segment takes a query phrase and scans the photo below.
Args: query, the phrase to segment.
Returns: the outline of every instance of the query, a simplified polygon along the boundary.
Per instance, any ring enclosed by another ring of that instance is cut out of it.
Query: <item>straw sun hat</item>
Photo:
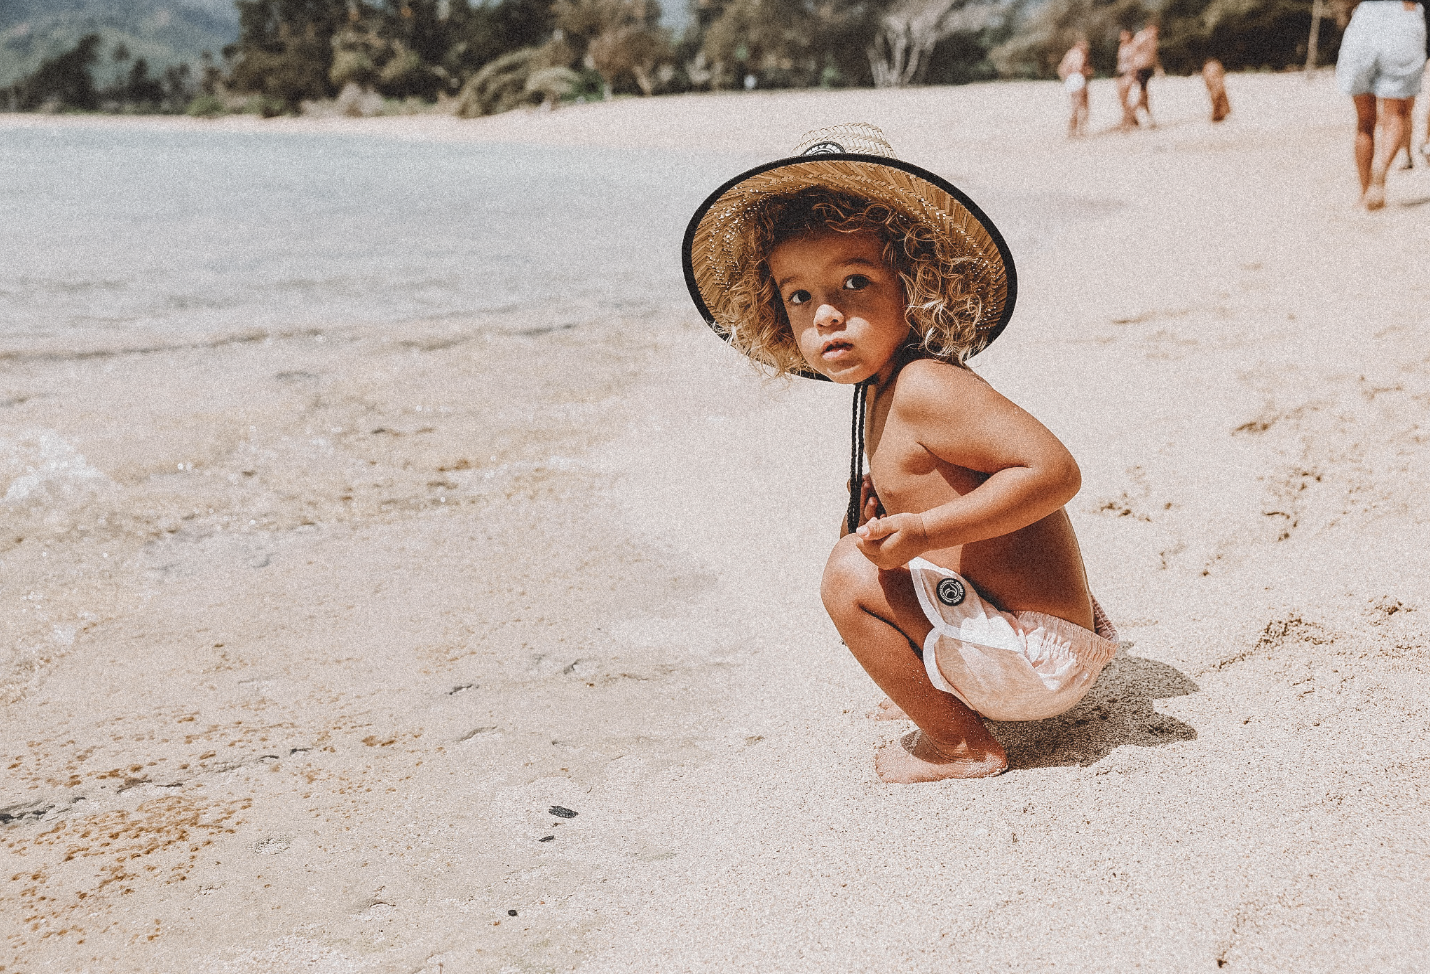
[[[964,193],[934,173],[897,159],[880,129],[870,123],[850,123],[812,131],[804,136],[792,156],[753,168],[729,180],[706,199],[691,218],[683,242],[684,273],[692,299],[712,329],[728,342],[740,323],[729,298],[729,287],[753,261],[761,260],[750,219],[763,205],[813,187],[826,188],[888,205],[952,241],[954,251],[965,256],[955,271],[964,278],[964,287],[981,306],[970,356],[982,350],[1002,332],[1012,314],[1016,296],[1016,273],[1011,253],[995,225]],[[827,378],[806,367],[794,373],[819,380]]]
[[[753,219],[763,206],[817,186],[885,205],[926,226],[949,243],[958,260],[947,272],[959,275],[977,313],[969,356],[986,348],[1006,327],[1016,301],[1016,273],[1011,253],[995,225],[965,194],[936,174],[897,159],[880,129],[868,123],[849,123],[809,132],[790,156],[737,175],[710,195],[691,218],[683,242],[684,273],[693,301],[713,330],[728,343],[742,324],[731,297],[731,286],[755,262],[763,259]],[[850,497],[846,516],[848,531],[856,530],[860,516],[866,381],[855,388],[851,421]],[[805,365],[790,371],[809,378],[828,379]]]

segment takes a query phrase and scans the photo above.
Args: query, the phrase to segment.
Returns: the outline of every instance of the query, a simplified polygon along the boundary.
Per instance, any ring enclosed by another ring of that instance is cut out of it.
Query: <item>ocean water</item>
[[[115,330],[222,332],[226,330],[482,316],[498,327],[504,318],[579,315],[644,312],[684,295],[678,249],[686,220],[707,192],[756,160],[727,155],[406,141],[362,136],[150,131],[59,126],[0,130],[0,335],[8,338]]]

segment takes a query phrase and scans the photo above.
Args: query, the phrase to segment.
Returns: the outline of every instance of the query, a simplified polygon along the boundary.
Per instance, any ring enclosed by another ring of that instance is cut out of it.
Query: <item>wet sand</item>
[[[1234,115],[1213,128],[1199,78],[1153,82],[1160,130],[1064,141],[1064,98],[1055,84],[638,100],[481,120],[127,120],[0,118],[0,127],[44,124],[348,130],[380,138],[465,139],[781,152],[810,126],[855,118],[882,125],[901,154],[966,186],[1007,229],[1021,271],[1018,313],[977,370],[1062,436],[1082,464],[1085,488],[1070,507],[1096,592],[1125,635],[1124,650],[1083,705],[1049,722],[995,725],[1013,768],[998,779],[893,788],[874,778],[872,751],[909,727],[864,718],[880,698],[822,615],[816,585],[844,505],[848,390],[761,381],[707,333],[681,293],[642,298],[658,310],[621,319],[482,318],[117,339],[111,332],[0,338],[0,632],[3,636],[2,971],[643,971],[1420,970],[1430,955],[1424,822],[1430,771],[1426,695],[1430,618],[1425,491],[1430,420],[1430,297],[1425,266],[1430,170],[1393,174],[1384,213],[1356,210],[1349,107],[1324,75],[1229,77]],[[1093,83],[1093,129],[1115,121],[1110,84]]]

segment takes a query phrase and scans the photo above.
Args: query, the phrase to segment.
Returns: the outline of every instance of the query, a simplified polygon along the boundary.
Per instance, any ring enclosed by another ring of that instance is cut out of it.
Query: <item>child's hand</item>
[[[862,477],[861,491],[860,516],[859,521],[861,525],[878,517],[882,509],[871,475],[867,473]]]
[[[858,524],[863,525],[883,513],[883,508],[879,498],[871,475],[867,473],[863,476],[860,486],[860,501],[858,513]],[[844,537],[849,531],[847,520],[842,518],[840,528],[840,538]]]
[[[856,544],[861,552],[880,569],[891,570],[904,566],[908,561],[929,549],[930,544],[922,516],[918,514],[902,513],[871,519],[858,528]]]

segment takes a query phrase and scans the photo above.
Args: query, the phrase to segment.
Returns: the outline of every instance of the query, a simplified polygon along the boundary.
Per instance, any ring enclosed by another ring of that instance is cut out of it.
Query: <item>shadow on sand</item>
[[[1075,708],[1059,716],[1041,721],[991,723],[991,730],[1008,752],[1010,770],[1076,765],[1091,766],[1121,746],[1150,747],[1197,738],[1196,729],[1174,718],[1155,712],[1152,701],[1186,695],[1199,691],[1196,683],[1175,668],[1154,660],[1132,656],[1118,656],[1104,669],[1093,689]]]

